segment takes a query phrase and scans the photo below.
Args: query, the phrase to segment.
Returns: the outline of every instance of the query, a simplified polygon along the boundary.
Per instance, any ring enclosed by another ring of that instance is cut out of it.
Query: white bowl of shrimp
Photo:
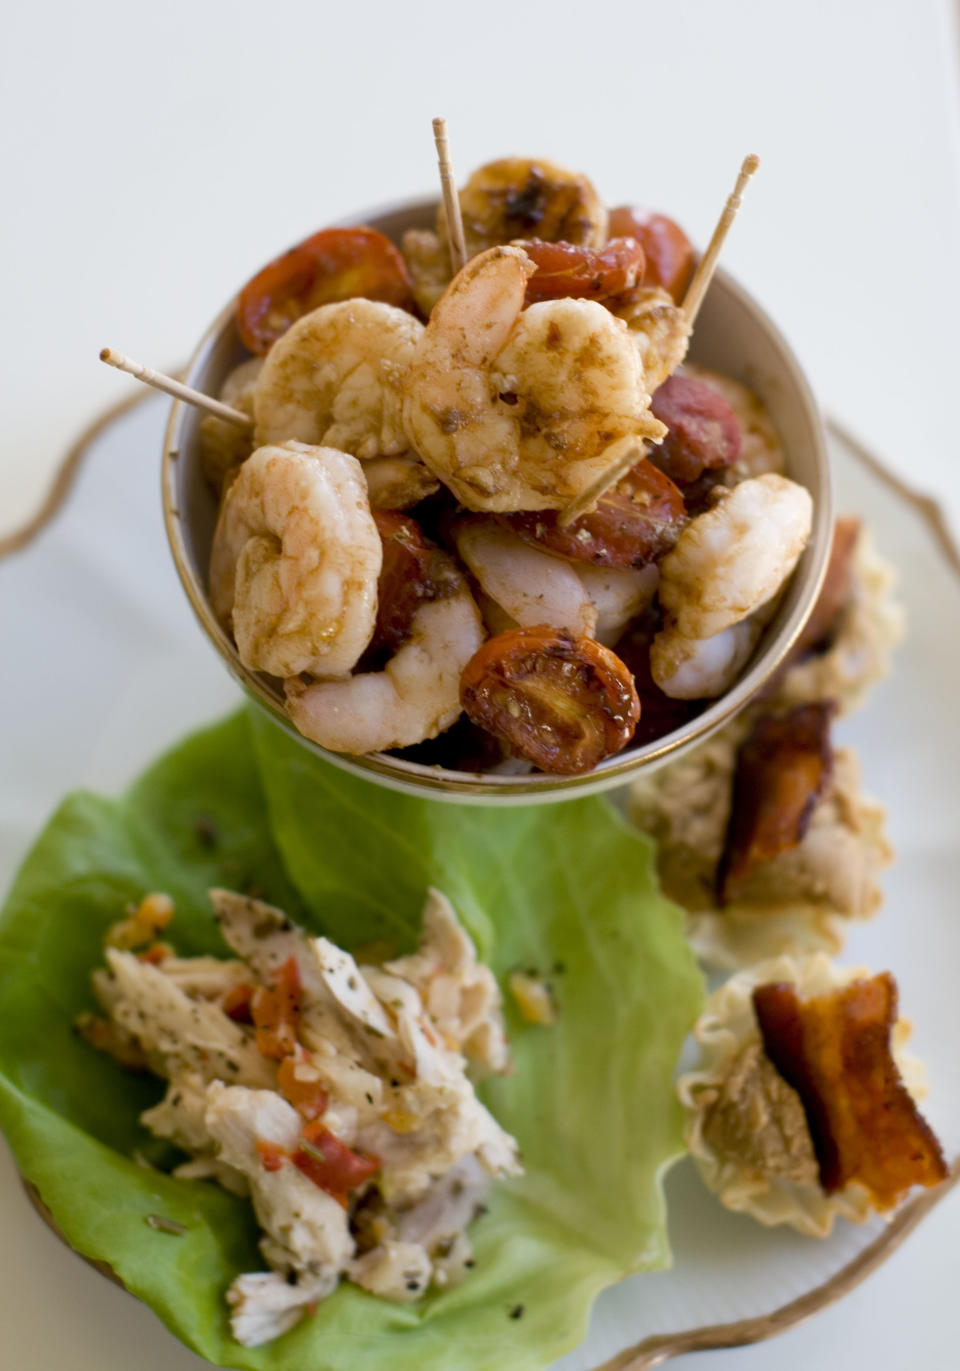
[[[184,589],[207,636],[245,691],[289,733],[333,764],[395,790],[452,800],[501,804],[564,800],[620,785],[705,740],[761,690],[795,645],[820,591],[832,537],[831,483],[820,417],[808,384],[782,335],[746,292],[721,270],[713,275],[691,335],[677,304],[677,240],[671,221],[625,209],[607,213],[589,182],[548,163],[511,159],[479,169],[462,194],[468,259],[454,280],[436,200],[419,200],[376,211],[317,234],[260,272],[210,327],[189,364],[187,383],[240,411],[232,424],[175,402],[164,441],[163,498],[168,539]]]

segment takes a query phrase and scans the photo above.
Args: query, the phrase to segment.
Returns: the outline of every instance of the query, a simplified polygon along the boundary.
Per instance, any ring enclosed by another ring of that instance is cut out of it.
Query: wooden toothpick
[[[253,428],[253,420],[246,414],[145,365],[116,352],[109,348],[103,348],[99,354],[100,360],[132,376],[146,384],[248,430]]]
[[[455,274],[466,264],[467,256],[459,198],[450,157],[445,118],[434,118],[433,123],[434,138],[436,145],[447,224],[447,230],[452,264]]]
[[[597,502],[608,489],[615,484],[645,456],[645,445],[632,435],[617,441],[607,449],[607,455],[622,446],[623,450],[593,483],[565,507],[558,516],[558,524],[561,529],[565,529],[580,516],[594,508]]]
[[[726,203],[707,248],[696,269],[681,306],[687,317],[688,327],[692,328],[703,299],[715,271],[721,249],[740,206],[742,194],[748,182],[759,166],[759,158],[752,153],[743,160],[735,186]]]

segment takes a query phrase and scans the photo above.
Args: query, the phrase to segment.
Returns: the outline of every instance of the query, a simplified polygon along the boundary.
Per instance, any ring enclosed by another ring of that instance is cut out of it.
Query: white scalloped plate
[[[114,792],[185,731],[226,711],[242,698],[200,633],[177,581],[163,534],[156,466],[167,405],[150,397],[112,418],[89,442],[74,486],[37,538],[0,564],[0,632],[4,658],[18,668],[0,673],[0,715],[5,721],[0,792],[0,883],[6,886],[24,850],[62,794],[80,785]],[[955,893],[960,887],[960,731],[956,719],[960,684],[960,563],[931,507],[897,484],[833,429],[839,509],[861,514],[873,525],[880,548],[900,568],[911,631],[892,678],[881,686],[864,711],[842,726],[842,737],[860,749],[866,786],[886,804],[899,861],[886,878],[887,908],[874,923],[855,929],[845,959],[896,971],[904,1010],[916,1024],[915,1046],[929,1065],[931,1095],[926,1110],[951,1156],[960,1151],[960,1091],[955,1070],[960,1021],[955,969],[960,965],[960,928]],[[675,1264],[670,1272],[636,1276],[599,1298],[587,1342],[557,1364],[565,1371],[588,1371],[649,1336],[764,1315],[826,1282],[867,1247],[882,1227],[841,1228],[824,1243],[765,1229],[720,1209],[685,1162],[667,1180]],[[7,1346],[25,1328],[39,1329],[49,1356],[30,1364],[41,1367],[64,1355],[75,1371],[102,1371],[136,1363],[139,1371],[186,1371],[203,1365],[135,1304],[75,1262],[66,1275],[56,1245],[39,1223],[31,1224],[8,1157],[0,1158],[0,1218],[7,1236],[17,1224],[15,1254],[0,1252],[0,1308]],[[45,1271],[42,1285],[21,1279],[23,1264]],[[53,1296],[62,1317],[52,1323],[45,1315]]]

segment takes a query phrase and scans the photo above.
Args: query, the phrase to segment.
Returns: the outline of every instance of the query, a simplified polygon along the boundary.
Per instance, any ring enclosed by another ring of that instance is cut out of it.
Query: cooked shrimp
[[[653,563],[639,569],[595,566],[580,562],[573,568],[596,612],[596,623],[591,636],[606,646],[614,646],[630,622],[647,608],[655,596],[659,580],[659,570]]]
[[[245,461],[224,499],[214,535],[210,574],[211,601],[219,620],[233,632],[241,661],[250,668],[286,678],[304,672],[332,678],[350,672],[373,635],[377,609],[377,583],[382,557],[381,541],[369,509],[362,468],[353,456],[328,448],[289,443],[261,448]]]
[[[597,613],[573,564],[529,545],[515,534],[492,520],[472,519],[463,522],[454,533],[457,551],[488,597],[510,617],[514,625],[529,627],[544,625],[568,629],[577,636],[594,636]]]
[[[544,159],[513,158],[498,159],[482,166],[473,173],[459,194],[467,252],[470,257],[488,248],[517,239],[536,237],[546,241],[561,241],[597,249],[607,242],[608,212],[589,179]],[[442,206],[438,215],[438,234],[446,241],[446,216]]]
[[[371,508],[381,510],[403,510],[412,508],[422,500],[438,491],[440,484],[424,464],[411,456],[373,458],[363,463],[363,473],[366,479]]]
[[[649,657],[654,682],[670,697],[682,699],[711,698],[730,686],[749,657],[775,607],[775,597],[792,572],[810,534],[813,501],[806,489],[774,473],[742,481],[711,509],[692,520],[660,565],[659,597],[667,619],[664,627],[655,637]]]
[[[674,699],[686,700],[711,699],[723,694],[734,682],[753,651],[762,631],[763,624],[750,616],[712,636],[700,639],[688,638],[669,626],[657,634],[650,648],[650,668],[654,681],[665,694]]]
[[[219,497],[239,466],[254,450],[251,432],[208,413],[201,421],[199,430],[201,467],[204,477]],[[242,363],[228,374],[219,392],[219,399],[253,418],[253,398],[256,382],[263,365],[263,358],[255,357]]]
[[[482,617],[488,636],[493,637],[517,628],[518,624],[501,606],[481,589],[477,585],[473,590],[474,598]]]
[[[525,587],[517,582],[516,574],[523,567],[512,559],[513,545],[502,549],[502,565],[498,565],[496,557],[483,568],[471,561],[470,553],[458,546],[461,555],[481,585],[477,601],[489,633],[495,636],[521,626],[534,627],[541,622],[557,627],[565,627],[593,638],[606,647],[615,647],[628,625],[649,606],[655,596],[659,579],[659,570],[654,563],[640,569],[599,567],[550,557],[555,566],[524,564],[526,573],[555,576],[558,566],[562,569],[566,614],[559,612],[562,602],[555,598],[556,587],[551,583],[551,594],[537,593],[537,580],[531,580],[526,591],[527,615],[522,624],[507,608],[507,603],[515,604]],[[499,601],[487,591],[491,570],[509,578]],[[567,584],[571,572],[582,586],[583,599]],[[585,625],[581,630],[574,628],[578,619]],[[542,618],[535,618],[538,605]],[[482,570],[488,574],[486,582]]]
[[[690,332],[686,317],[667,291],[657,286],[641,286],[631,291],[626,301],[616,311],[616,315],[627,324],[643,366],[645,383],[651,394],[683,361],[686,354]]]
[[[347,681],[306,684],[298,679],[286,681],[287,711],[300,733],[332,751],[361,754],[412,745],[437,736],[457,719],[461,711],[459,695],[461,671],[483,642],[484,632],[480,615],[464,580],[450,559],[449,593],[443,598],[422,602],[412,619],[409,637],[388,662],[382,672],[359,673]]]
[[[254,405],[257,445],[293,440],[338,448],[361,459],[401,454],[408,446],[401,424],[401,382],[424,328],[412,315],[394,306],[359,298],[320,306],[297,321],[271,348],[256,386]]]
[[[711,637],[743,619],[771,599],[791,573],[810,535],[813,502],[807,489],[777,474],[770,473],[743,481],[711,509],[693,519],[680,534],[673,549],[662,559],[659,598],[671,624],[684,636],[698,639]]]
[[[466,264],[438,304],[418,344],[404,383],[403,421],[411,446],[468,509],[491,511],[562,508],[621,457],[624,442],[661,439],[667,429],[651,414],[640,361],[625,324],[595,301],[565,299],[543,302],[523,309],[525,287],[534,265],[521,247],[494,247]]]

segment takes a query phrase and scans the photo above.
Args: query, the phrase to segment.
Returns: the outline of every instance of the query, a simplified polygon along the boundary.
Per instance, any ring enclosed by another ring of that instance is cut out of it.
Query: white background
[[[60,2],[6,9],[0,45],[2,450],[0,454],[0,538],[32,512],[62,452],[85,422],[135,384],[99,365],[95,355],[105,343],[164,368],[178,364],[237,285],[266,259],[331,218],[435,187],[430,116],[446,113],[460,176],[483,160],[513,152],[545,155],[590,173],[609,202],[633,199],[670,212],[703,242],[744,153],[756,150],[763,160],[725,254],[725,263],[769,310],[797,349],[822,402],[917,487],[936,493],[960,529],[960,483],[956,479],[957,318],[960,314],[960,168],[957,109],[959,42],[948,0],[658,0],[498,5],[271,3],[169,0],[160,5]],[[953,1321],[960,1212],[955,1198],[941,1207],[901,1253],[850,1300],[775,1344],[710,1357],[714,1371],[785,1371],[860,1363],[884,1371],[957,1366]],[[0,1258],[2,1346],[19,1371],[47,1371],[55,1365],[129,1371],[141,1340],[163,1337],[151,1319],[46,1239],[29,1242],[45,1269],[18,1264],[17,1226],[34,1223],[25,1203],[10,1197]],[[158,453],[130,451],[155,483]],[[1,646],[0,670],[30,669]],[[49,1271],[55,1299],[31,1298]]]

